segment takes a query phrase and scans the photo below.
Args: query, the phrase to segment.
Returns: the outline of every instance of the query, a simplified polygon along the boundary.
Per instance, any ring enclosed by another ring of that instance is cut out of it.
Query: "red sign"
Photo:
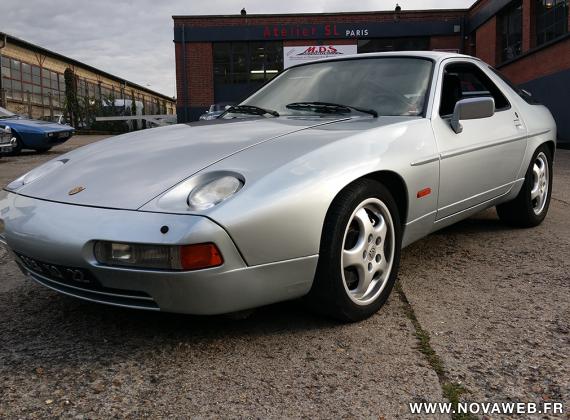
[[[338,37],[342,34],[337,29],[337,24],[326,24],[324,25],[281,25],[265,26],[263,34],[265,38],[277,38],[281,39],[296,38],[304,38],[321,36],[326,37]]]

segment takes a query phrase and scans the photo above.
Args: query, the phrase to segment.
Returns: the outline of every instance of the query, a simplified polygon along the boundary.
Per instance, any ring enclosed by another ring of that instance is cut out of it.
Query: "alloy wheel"
[[[369,198],[360,203],[353,212],[347,225],[344,236],[341,260],[341,268],[345,290],[352,301],[359,305],[367,305],[374,301],[381,293],[387,284],[394,261],[395,236],[393,221],[389,211],[385,204],[381,200],[374,198]]]
[[[547,157],[544,152],[540,152],[536,157],[533,166],[533,181],[530,194],[531,196],[531,200],[534,212],[537,215],[541,214],[546,205],[549,192],[549,169]]]

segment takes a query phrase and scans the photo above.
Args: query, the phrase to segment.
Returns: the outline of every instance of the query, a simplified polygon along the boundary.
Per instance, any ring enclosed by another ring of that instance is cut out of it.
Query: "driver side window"
[[[463,99],[478,97],[494,97],[496,111],[502,111],[510,108],[510,104],[506,98],[499,89],[482,70],[475,65],[470,63],[453,63],[446,66],[444,70],[443,81],[439,113],[442,117],[452,115],[457,102]]]

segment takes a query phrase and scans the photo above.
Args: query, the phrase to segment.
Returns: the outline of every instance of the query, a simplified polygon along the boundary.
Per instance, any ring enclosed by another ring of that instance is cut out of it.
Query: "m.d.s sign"
[[[331,57],[335,57],[344,55],[357,54],[357,45],[309,45],[307,46],[284,47],[284,68],[303,63]]]

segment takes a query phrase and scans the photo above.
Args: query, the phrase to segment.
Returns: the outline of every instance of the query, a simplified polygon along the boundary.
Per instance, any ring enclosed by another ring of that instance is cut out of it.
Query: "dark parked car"
[[[0,128],[10,127],[14,138],[16,139],[16,143],[12,150],[12,153],[18,153],[25,149],[32,149],[40,152],[44,152],[59,144],[63,143],[71,138],[74,133],[73,127],[56,123],[30,119],[25,118],[0,107]]]

